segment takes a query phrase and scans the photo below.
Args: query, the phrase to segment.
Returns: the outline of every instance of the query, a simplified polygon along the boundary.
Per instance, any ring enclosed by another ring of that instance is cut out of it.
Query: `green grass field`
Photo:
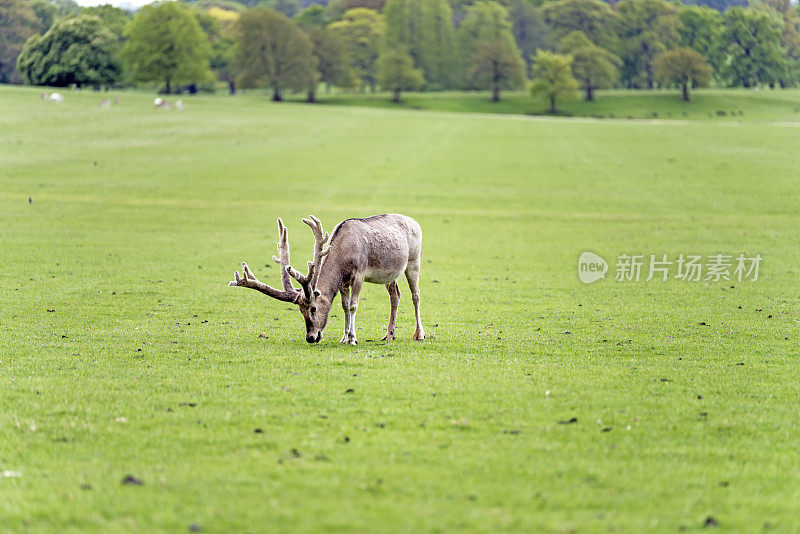
[[[698,531],[716,522],[719,531],[797,530],[800,493],[800,373],[798,353],[799,193],[798,92],[787,92],[789,112],[731,93],[746,113],[737,120],[655,121],[595,121],[270,103],[265,95],[192,97],[183,112],[154,109],[149,93],[123,93],[121,105],[101,111],[95,92],[66,93],[62,106],[39,101],[39,88],[0,88],[0,532],[203,532]],[[357,317],[358,347],[339,345],[343,320],[337,299],[323,343],[308,346],[298,310],[252,291],[226,286],[244,259],[264,282],[277,285],[275,217],[287,220],[295,265],[311,257],[312,235],[299,219],[314,212],[329,229],[343,218],[398,211],[417,218],[423,229],[422,313],[428,340],[413,343],[413,309],[404,283],[395,343],[382,343],[390,306],[384,287],[365,285]],[[613,265],[619,254],[762,254],[758,281],[706,282],[580,282],[576,264],[582,251],[594,251]],[[143,485],[121,483],[130,474]]]
[[[558,101],[559,114],[566,116],[597,118],[738,121],[781,121],[800,122],[800,90],[771,90],[767,88],[756,93],[751,89],[703,89],[692,91],[690,103],[681,102],[678,90],[606,90],[597,92],[596,101],[586,102],[579,92]],[[319,95],[319,104],[419,110],[535,115],[548,115],[549,103],[545,98],[533,98],[527,91],[506,91],[501,93],[501,102],[491,103],[488,92],[455,92],[403,93],[401,105],[393,104],[388,93],[335,93],[328,95],[321,91]],[[303,102],[303,95],[295,95],[288,98],[297,102]]]

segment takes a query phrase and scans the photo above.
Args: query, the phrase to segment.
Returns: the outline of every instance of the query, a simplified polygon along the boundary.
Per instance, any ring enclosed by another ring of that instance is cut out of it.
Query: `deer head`
[[[273,260],[281,266],[281,276],[283,291],[273,288],[257,280],[245,262],[242,263],[242,276],[235,272],[233,281],[229,282],[228,286],[238,286],[254,289],[278,300],[297,304],[306,323],[306,342],[313,343],[321,341],[331,305],[331,299],[316,289],[322,264],[322,259],[330,249],[323,250],[323,246],[329,241],[329,234],[323,231],[321,221],[312,215],[309,219],[302,219],[311,229],[315,238],[314,255],[312,261],[307,262],[308,268],[307,274],[303,275],[290,265],[290,254],[288,240],[288,230],[280,218],[277,219],[279,229],[278,256],[273,256]],[[292,283],[292,277],[300,284],[301,289],[295,288]]]

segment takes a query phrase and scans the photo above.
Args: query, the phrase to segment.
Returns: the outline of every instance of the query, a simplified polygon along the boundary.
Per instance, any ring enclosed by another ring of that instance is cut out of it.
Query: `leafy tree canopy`
[[[174,1],[146,5],[140,10],[126,29],[125,36],[127,40],[122,50],[122,56],[131,77],[135,81],[143,81],[164,82],[166,93],[171,92],[174,83],[194,83],[206,81],[210,77],[209,66],[210,47],[208,40],[191,8]]]
[[[600,0],[555,0],[544,4],[541,8],[547,22],[551,26],[556,42],[572,31],[581,31],[595,44],[605,47],[611,46],[614,42],[613,26],[616,18],[615,14],[607,3]]]
[[[330,25],[330,30],[339,36],[344,43],[353,68],[357,74],[362,84],[374,89],[376,82],[376,63],[381,47],[384,30],[383,18],[377,11],[366,8],[357,8],[346,11],[341,20],[334,22]]]
[[[475,3],[467,9],[465,17],[458,31],[457,38],[462,72],[466,77],[463,83],[464,87],[473,87],[469,75],[469,71],[478,50],[479,43],[489,42],[494,43],[503,43],[514,56],[520,56],[512,30],[512,26],[507,9],[496,1],[481,1]]]
[[[58,20],[44,35],[37,35],[28,40],[18,59],[18,68],[27,83],[63,87],[74,84],[78,86],[89,85],[97,87],[113,85],[119,78],[121,70],[117,57],[118,45],[118,37],[95,15],[79,15]]]
[[[385,25],[384,46],[387,49],[405,50],[411,57],[415,66],[421,69],[426,80],[439,88],[453,87],[455,75],[455,37],[452,22],[452,13],[447,0],[388,0],[384,10]]]
[[[318,4],[315,4],[303,10],[294,18],[295,22],[303,29],[307,31],[313,28],[324,28],[329,22],[327,13],[324,7]]]
[[[787,70],[786,53],[781,44],[782,22],[774,13],[753,7],[745,8],[735,7],[728,10],[724,15],[724,27],[722,38],[724,45],[723,52],[726,56],[725,63],[722,68],[724,77],[732,84],[750,87],[762,83],[772,84],[778,83]]]
[[[44,33],[51,27],[56,18],[56,6],[49,0],[30,0],[29,5],[36,15],[39,20],[39,33]]]
[[[689,87],[696,87],[704,85],[710,80],[712,68],[700,53],[690,48],[678,48],[670,51],[663,52],[657,56],[654,61],[655,74],[660,83],[666,86],[677,84],[682,88],[682,100],[689,101]]]
[[[608,51],[595,45],[582,32],[573,31],[561,40],[559,50],[563,53],[569,54],[573,57],[572,70],[574,76],[585,92],[585,98],[590,101],[594,99],[593,89],[609,87],[619,79],[619,68],[622,63],[620,58]]]
[[[327,89],[334,85],[343,88],[351,88],[357,86],[358,78],[348,60],[346,48],[341,36],[327,28],[314,27],[308,33],[313,45],[313,53],[317,60],[317,69],[320,74],[320,81],[325,83]]]
[[[406,90],[413,90],[422,86],[425,80],[421,69],[414,68],[413,61],[409,53],[401,49],[388,49],[383,52],[378,60],[378,82],[384,90],[391,90],[393,93],[393,101],[399,104],[400,100],[401,91]]]
[[[101,6],[89,7],[83,10],[82,14],[94,15],[100,18],[109,29],[121,39],[124,33],[125,28],[128,22],[133,18],[126,10],[106,4]]]
[[[38,31],[44,31],[40,20],[34,11],[22,0],[0,0],[0,83],[18,83],[22,81],[16,70],[17,58],[26,40]]]
[[[482,41],[478,43],[476,52],[472,60],[472,64],[469,74],[473,86],[482,89],[491,89],[492,93],[491,101],[499,102],[501,89],[516,89],[521,87],[526,83],[524,63],[520,57],[517,49],[510,47],[506,41]]]
[[[678,16],[679,7],[664,0],[623,0],[616,6],[619,17],[619,35],[621,42],[621,56],[624,62],[622,75],[625,82],[632,87],[646,87],[651,89],[654,85],[653,60],[657,54],[674,47],[678,42],[679,37],[678,30],[680,23]]]
[[[512,32],[523,59],[526,64],[526,72],[530,72],[533,57],[537,49],[549,49],[551,45],[551,31],[545,20],[543,15],[533,2],[525,0],[512,0],[509,5],[509,15],[512,21]]]
[[[234,27],[234,34],[238,43],[239,53],[237,60],[240,84],[244,87],[254,87],[267,86],[273,89],[273,100],[281,101],[284,89],[302,90],[308,88],[316,73],[316,59],[312,53],[312,43],[308,36],[283,14],[268,8],[258,7],[243,12]]]
[[[550,113],[557,113],[557,99],[576,90],[578,85],[572,74],[572,56],[557,54],[545,51],[538,51],[534,59],[533,74],[534,79],[530,89],[533,96],[544,95],[550,100]]]

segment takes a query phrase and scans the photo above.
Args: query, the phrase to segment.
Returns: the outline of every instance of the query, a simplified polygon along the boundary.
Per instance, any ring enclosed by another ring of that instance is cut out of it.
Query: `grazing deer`
[[[158,108],[172,109],[173,105],[171,101],[162,99],[163,98],[158,97],[154,99],[154,106]]]
[[[277,300],[297,304],[305,320],[307,343],[320,342],[336,292],[340,292],[345,319],[344,334],[341,343],[356,345],[355,318],[361,287],[364,281],[385,285],[390,296],[391,312],[385,340],[395,340],[395,322],[400,296],[397,278],[405,273],[412,295],[416,320],[414,340],[425,339],[420,317],[420,295],[418,283],[421,257],[421,230],[419,224],[411,218],[400,214],[384,214],[361,219],[347,219],[335,227],[327,249],[323,250],[330,237],[315,216],[303,220],[312,230],[315,240],[313,260],[308,262],[308,272],[305,276],[291,267],[287,228],[278,217],[279,232],[278,255],[272,258],[280,266],[283,291],[273,288],[257,280],[246,263],[242,263],[242,277],[237,271],[229,285],[255,289]],[[301,285],[299,290],[292,285],[292,277]]]

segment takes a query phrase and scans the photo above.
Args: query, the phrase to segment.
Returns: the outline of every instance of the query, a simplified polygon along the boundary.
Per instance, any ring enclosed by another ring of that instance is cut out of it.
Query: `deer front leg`
[[[350,311],[350,287],[342,287],[340,290],[341,303],[343,308],[345,324],[344,329],[344,334],[342,340],[339,342],[343,344],[348,344],[348,333],[350,329],[351,320],[352,322]]]
[[[386,285],[390,298],[390,305],[391,307],[389,324],[387,328],[387,332],[382,341],[389,341],[395,339],[395,324],[397,312],[401,295],[398,284],[396,281]]]
[[[356,276],[352,283],[349,304],[350,318],[349,329],[347,332],[347,343],[351,345],[357,344],[357,341],[355,329],[355,318],[358,305],[358,301],[363,281],[363,276]]]

